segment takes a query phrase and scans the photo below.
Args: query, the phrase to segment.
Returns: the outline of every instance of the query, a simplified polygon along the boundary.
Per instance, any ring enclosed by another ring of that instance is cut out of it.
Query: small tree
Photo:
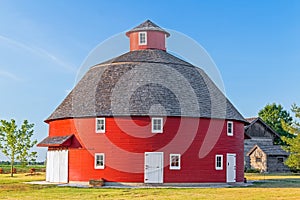
[[[291,168],[299,172],[300,168],[300,122],[295,120],[292,124],[288,124],[283,121],[282,122],[283,128],[287,131],[293,134],[295,136],[292,138],[290,138],[283,136],[282,139],[288,146],[284,146],[283,148],[287,151],[291,153],[285,163]],[[300,119],[300,107],[293,103],[291,111],[294,113],[296,118]]]
[[[288,132],[290,131],[288,131],[283,128],[282,121],[286,124],[289,125],[291,125],[293,120],[288,111],[284,110],[282,106],[279,104],[271,103],[273,104],[268,104],[261,110],[260,110],[258,114],[260,118],[264,121],[275,131],[281,136],[284,136],[292,139],[293,135]],[[276,144],[284,144],[284,143],[279,137],[279,141],[277,138],[275,141]]]
[[[29,124],[27,120],[24,120],[24,121],[20,129],[18,129],[14,119],[10,120],[12,121],[1,120],[0,123],[0,148],[2,152],[5,156],[7,156],[10,161],[11,165],[11,177],[13,177],[13,172],[14,164],[16,160],[20,161],[23,165],[25,165],[30,161],[35,161],[37,152],[30,152],[30,149],[37,143],[37,139],[32,141],[31,137],[33,136],[33,128],[34,124]]]

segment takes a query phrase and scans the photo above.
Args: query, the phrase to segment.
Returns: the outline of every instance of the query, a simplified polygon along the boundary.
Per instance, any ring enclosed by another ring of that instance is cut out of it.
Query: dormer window
[[[147,32],[139,32],[139,45],[147,45]]]

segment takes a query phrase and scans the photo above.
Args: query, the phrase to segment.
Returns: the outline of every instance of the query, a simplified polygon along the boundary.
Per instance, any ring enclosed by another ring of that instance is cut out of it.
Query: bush
[[[295,168],[290,168],[291,172],[296,173],[300,173],[300,170]]]
[[[260,173],[260,170],[258,169],[250,169],[252,168],[248,169],[247,168],[246,173]]]

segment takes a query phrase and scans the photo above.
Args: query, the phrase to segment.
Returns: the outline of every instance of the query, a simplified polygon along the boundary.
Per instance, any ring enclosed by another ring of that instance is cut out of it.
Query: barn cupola
[[[126,33],[130,40],[130,51],[140,50],[149,49],[157,49],[166,51],[166,37],[170,37],[170,34],[149,20],[148,20],[143,23],[127,32]]]

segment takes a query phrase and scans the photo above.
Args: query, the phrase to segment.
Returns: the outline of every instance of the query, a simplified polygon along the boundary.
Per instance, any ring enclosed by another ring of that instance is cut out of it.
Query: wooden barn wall
[[[267,130],[266,126],[259,122],[257,122],[253,124],[249,127],[248,128],[246,132],[249,136],[253,137],[266,138],[275,139],[273,138],[273,134],[268,128]]]
[[[285,164],[284,166],[284,162],[287,158],[287,156],[280,156],[272,155],[274,156],[269,155],[267,158],[268,162],[267,161],[267,166],[268,172],[290,172],[290,170]],[[283,162],[279,162],[278,160],[279,158],[283,159]]]
[[[169,153],[180,153],[175,151],[169,152],[165,151],[164,156],[164,163],[167,164],[164,168],[164,182],[226,182],[226,153],[234,153],[237,155],[236,160],[236,181],[241,183],[244,179],[244,159],[243,155],[244,149],[243,141],[244,137],[244,123],[234,121],[234,136],[227,136],[226,129],[226,123],[224,123],[222,132],[220,137],[212,151],[205,157],[200,159],[198,155],[205,136],[210,123],[223,123],[223,120],[214,120],[208,119],[168,117],[164,126],[164,132],[161,134],[152,134],[150,125],[151,119],[148,117],[118,118],[118,123],[130,130],[135,131],[142,135],[146,136],[145,138],[135,137],[121,130],[116,123],[116,118],[106,118],[106,134],[95,133],[95,118],[71,119],[58,120],[49,122],[49,136],[58,136],[74,134],[83,146],[82,148],[69,148],[69,181],[87,181],[91,179],[96,179],[103,178],[108,181],[125,182],[144,182],[144,152],[151,152],[159,150],[168,144],[177,134],[180,122],[186,122],[182,130],[184,134],[190,134],[191,130],[189,124],[198,123],[198,127],[197,134],[188,149],[181,156],[181,170],[169,170]],[[94,153],[105,153],[105,169],[94,169]],[[215,170],[215,154],[223,154],[223,170]],[[117,154],[118,150],[111,145],[112,144],[127,152],[137,153],[134,158],[123,157]],[[110,166],[118,166],[118,164],[125,165],[129,169],[138,169],[139,173],[126,172],[111,168]],[[144,133],[134,129],[137,127],[149,127],[143,129]],[[131,120],[135,121],[132,125]],[[112,143],[107,143],[108,140]]]
[[[263,124],[259,121],[257,121],[257,122],[253,124],[247,129],[246,134],[247,134],[253,138],[251,139],[245,139],[244,142],[244,153],[245,167],[246,169],[250,169],[251,167],[250,159],[246,154],[256,145],[260,146],[273,145],[274,140],[274,136],[272,132]]]
[[[165,43],[165,33],[153,31],[148,31],[147,34],[147,44],[145,45],[139,45],[139,38],[138,36],[139,32],[136,32],[130,33],[130,51],[141,49],[157,49],[166,50]]]

